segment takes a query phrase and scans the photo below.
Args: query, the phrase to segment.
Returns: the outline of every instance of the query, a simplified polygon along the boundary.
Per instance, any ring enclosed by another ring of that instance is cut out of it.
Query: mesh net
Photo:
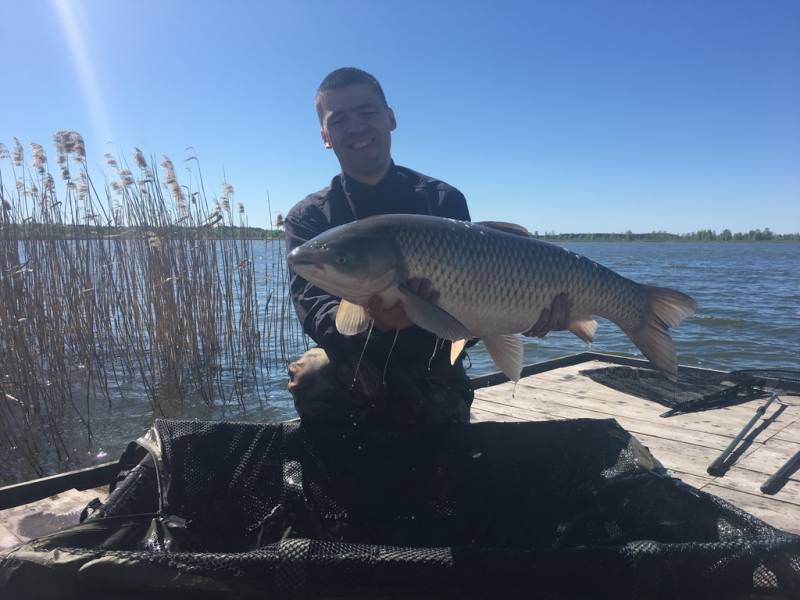
[[[778,379],[767,379],[761,371],[740,371],[729,373],[715,371],[680,368],[677,382],[670,381],[661,373],[653,370],[622,366],[613,366],[579,371],[584,375],[597,382],[616,390],[664,405],[671,408],[664,416],[713,409],[742,403],[766,397],[765,386],[770,384],[779,383]]]
[[[430,426],[396,430],[338,430],[297,424],[248,424],[163,420],[153,425],[161,450],[132,469],[97,513],[80,525],[31,542],[0,562],[0,589],[37,590],[49,578],[59,581],[58,592],[90,597],[209,597],[262,598],[270,594],[336,597],[580,597],[649,598],[683,597],[800,597],[800,538],[776,529],[725,502],[670,478],[654,457],[614,421],[594,420]]]

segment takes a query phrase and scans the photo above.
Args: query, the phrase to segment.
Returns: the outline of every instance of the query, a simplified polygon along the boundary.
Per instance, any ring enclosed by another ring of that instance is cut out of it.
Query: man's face
[[[321,116],[321,136],[326,147],[333,149],[344,172],[355,179],[368,184],[376,184],[386,172],[390,164],[391,132],[397,127],[392,109],[385,107],[377,91],[367,84],[357,84],[340,89],[324,91],[319,100],[319,108]]]

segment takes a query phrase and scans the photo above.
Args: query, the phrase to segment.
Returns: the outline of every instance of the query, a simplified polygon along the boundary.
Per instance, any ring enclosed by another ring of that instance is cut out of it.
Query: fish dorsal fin
[[[459,356],[465,347],[466,341],[465,339],[461,339],[452,342],[451,347],[450,359],[451,365],[454,365]]]
[[[488,352],[499,369],[511,380],[516,382],[520,379],[522,367],[523,351],[523,345],[521,340],[515,335],[498,335],[481,338]]]
[[[452,315],[437,305],[425,299],[402,284],[398,289],[407,315],[412,322],[446,340],[459,340],[474,337],[469,330]]]
[[[361,306],[342,299],[337,310],[336,319],[336,327],[339,332],[344,335],[355,335],[366,330],[369,326],[370,318],[365,308]]]
[[[568,330],[586,342],[591,344],[595,332],[598,326],[597,322],[592,318],[588,316],[578,316],[571,319],[568,326]]]
[[[514,223],[491,221],[476,222],[476,224],[480,225],[508,233],[528,237],[532,237],[531,233],[526,228]]]

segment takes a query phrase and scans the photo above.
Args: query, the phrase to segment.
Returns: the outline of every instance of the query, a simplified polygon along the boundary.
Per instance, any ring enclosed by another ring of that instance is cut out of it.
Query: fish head
[[[331,294],[365,306],[368,299],[400,281],[401,263],[393,238],[384,232],[367,231],[353,223],[328,230],[292,250],[288,257],[289,264],[297,274]]]

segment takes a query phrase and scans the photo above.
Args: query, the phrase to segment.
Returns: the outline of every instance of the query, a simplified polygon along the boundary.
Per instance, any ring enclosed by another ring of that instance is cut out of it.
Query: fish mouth
[[[318,265],[318,261],[314,255],[300,249],[299,247],[290,252],[287,258],[289,265],[293,267],[312,267]]]

